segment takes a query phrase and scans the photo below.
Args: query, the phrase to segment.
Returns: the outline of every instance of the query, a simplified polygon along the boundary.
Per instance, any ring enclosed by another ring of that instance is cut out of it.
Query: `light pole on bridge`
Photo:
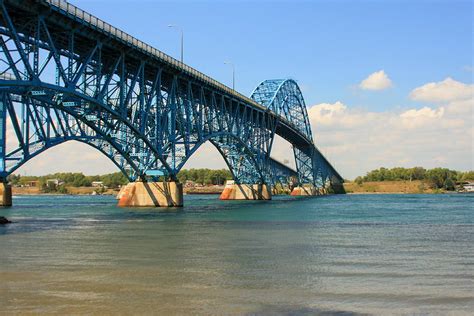
[[[224,64],[227,64],[232,66],[232,89],[235,90],[235,66],[232,62],[226,61],[224,61]]]
[[[185,62],[184,61],[183,57],[184,47],[184,33],[183,28],[177,25],[171,24],[169,24],[168,27],[171,28],[177,28],[181,33],[181,63]]]

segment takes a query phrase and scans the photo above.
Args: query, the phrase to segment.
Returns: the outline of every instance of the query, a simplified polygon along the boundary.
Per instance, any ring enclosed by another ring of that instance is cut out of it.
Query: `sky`
[[[446,167],[458,170],[474,170],[473,5],[473,1],[289,1],[88,1],[76,0],[70,2],[172,56],[179,59],[180,45],[179,30],[166,27],[171,24],[179,25],[184,31],[184,62],[231,87],[232,69],[223,61],[231,61],[236,67],[236,90],[248,96],[263,79],[291,78],[297,81],[304,95],[316,144],[345,178],[352,179],[378,167]],[[59,171],[79,171],[89,174],[112,172],[118,169],[99,153],[83,144],[67,143],[45,152],[18,170],[19,174],[42,174]],[[225,168],[224,161],[210,144],[205,144],[184,167]],[[291,147],[280,140],[271,155],[280,160],[292,158]]]

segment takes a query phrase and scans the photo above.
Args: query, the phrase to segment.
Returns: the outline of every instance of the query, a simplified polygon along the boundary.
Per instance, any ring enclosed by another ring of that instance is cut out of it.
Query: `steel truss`
[[[252,95],[252,99],[246,98],[187,66],[153,49],[121,32],[102,21],[65,2],[53,1],[0,1],[0,177],[4,179],[26,162],[47,149],[70,140],[83,142],[99,150],[116,164],[130,181],[163,176],[174,181],[186,161],[202,144],[208,141],[215,145],[225,160],[237,183],[284,183],[294,176],[299,182],[323,186],[330,180],[343,180],[314,146],[304,100],[296,82],[289,80],[268,80],[259,85]],[[270,155],[275,134],[279,134],[293,144],[297,168],[296,172],[272,159]]]

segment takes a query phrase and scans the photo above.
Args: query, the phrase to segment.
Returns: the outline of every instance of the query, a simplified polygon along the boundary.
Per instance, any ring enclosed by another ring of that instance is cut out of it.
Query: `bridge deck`
[[[113,26],[65,1],[57,0],[23,1],[11,0],[7,2],[32,14],[37,14],[39,8],[48,12],[46,18],[58,24],[79,29],[84,32],[94,33],[93,38],[98,36],[107,38],[113,47],[129,48],[128,50],[133,51],[138,60],[145,58],[154,60],[168,69],[172,69],[173,72],[182,74],[192,79],[192,81],[203,83],[211,90],[220,92],[242,104],[244,104],[275,118],[279,121],[276,132],[278,134],[289,141],[295,146],[305,151],[316,150],[335,175],[342,179],[338,173],[316,147],[311,139],[309,139],[302,133],[294,128],[293,124],[283,117],[274,113],[266,107],[252,99],[243,95],[210,77],[185,64]]]
[[[269,109],[250,98],[230,88],[214,79],[168,55],[121,30],[77,7],[69,3],[59,0],[44,0],[45,4],[49,4],[53,10],[77,20],[95,29],[140,51],[174,67],[177,70],[185,73],[192,77],[204,82],[215,89],[220,90],[254,107],[270,114],[276,115]],[[278,119],[284,124],[280,124],[276,132],[287,140],[291,140],[296,146],[303,146],[313,142],[302,135],[295,135],[295,132],[290,123],[283,116]],[[314,144],[313,145],[321,155],[325,161],[342,180],[341,177],[326,158],[322,155]]]
[[[206,83],[215,89],[220,90],[255,107],[264,111],[269,111],[267,108],[248,97],[230,88],[214,79],[183,63],[172,57],[117,28],[81,9],[71,4],[61,0],[43,0],[45,4],[50,5],[52,9],[58,12],[83,23],[94,29],[95,29],[140,51],[170,65],[178,70]]]

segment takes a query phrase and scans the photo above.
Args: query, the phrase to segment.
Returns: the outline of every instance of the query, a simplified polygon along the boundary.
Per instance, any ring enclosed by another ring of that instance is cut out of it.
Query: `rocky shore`
[[[0,216],[0,225],[3,225],[13,223],[10,221],[6,218],[2,216]]]

